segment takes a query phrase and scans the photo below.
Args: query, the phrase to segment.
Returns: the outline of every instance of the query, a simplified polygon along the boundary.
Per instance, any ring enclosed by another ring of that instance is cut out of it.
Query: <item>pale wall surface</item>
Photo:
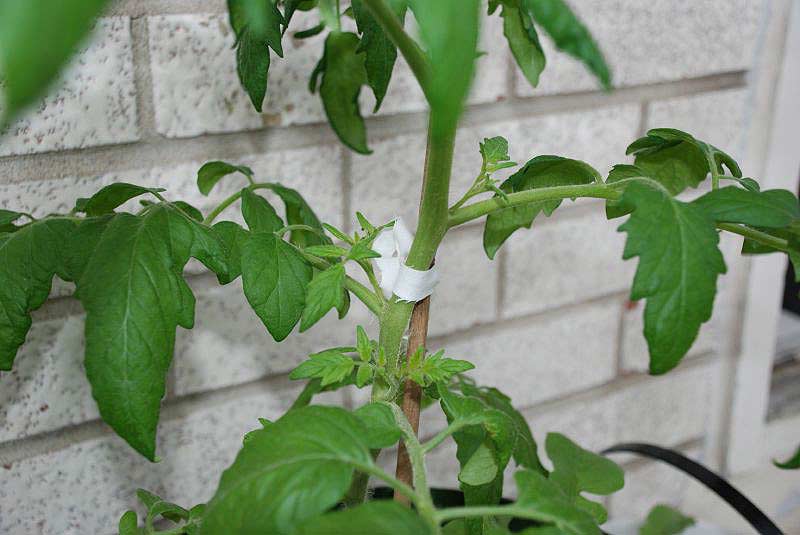
[[[250,165],[261,179],[282,181],[300,190],[326,222],[352,230],[356,208],[377,219],[403,215],[413,222],[424,147],[424,102],[406,67],[399,64],[381,115],[368,121],[372,156],[357,156],[341,146],[324,121],[319,100],[307,92],[306,80],[320,52],[320,40],[287,42],[288,61],[274,60],[264,116],[255,114],[238,84],[222,0],[123,0],[99,23],[94,41],[67,72],[65,83],[0,141],[0,207],[29,210],[36,215],[69,208],[75,199],[115,180],[162,186],[171,194],[206,209],[238,186],[232,184],[204,198],[194,188],[195,171],[205,160],[222,159]],[[723,241],[730,274],[722,280],[717,312],[688,358],[674,373],[656,379],[647,376],[639,306],[626,303],[634,262],[621,262],[623,238],[604,217],[602,203],[588,202],[564,207],[550,219],[537,220],[534,230],[515,235],[492,263],[482,254],[479,226],[460,229],[449,236],[437,261],[445,278],[432,303],[432,345],[477,363],[476,379],[503,387],[524,409],[537,437],[558,430],[595,449],[624,440],[650,441],[686,449],[716,464],[714,445],[725,442],[723,391],[735,351],[747,264],[737,259],[738,240]],[[190,280],[198,299],[196,327],[179,334],[160,431],[159,464],[145,462],[101,423],[82,370],[82,312],[66,284],[55,285],[53,299],[42,308],[12,372],[0,376],[0,532],[12,534],[111,534],[121,513],[135,503],[134,489],[141,486],[185,505],[209,499],[220,474],[235,455],[243,433],[286,409],[299,389],[285,375],[311,351],[352,341],[356,324],[376,327],[358,305],[341,324],[328,317],[311,331],[278,345],[270,340],[235,283],[223,288],[197,269]],[[758,176],[763,164],[751,141],[763,138],[763,89],[772,86],[755,57],[770,58],[780,50],[765,49],[763,36],[772,21],[767,0],[614,0],[573,0],[609,56],[620,90],[604,95],[571,59],[551,53],[540,91],[531,91],[516,72],[495,19],[481,38],[488,55],[482,58],[468,113],[458,139],[453,183],[457,193],[468,185],[480,166],[476,143],[484,137],[501,134],[509,138],[512,157],[521,163],[534,155],[552,153],[584,159],[604,172],[624,158],[625,145],[653,125],[684,128],[740,157],[746,174]],[[634,462],[627,490],[609,502],[614,515],[641,515],[656,501],[680,502],[686,487],[682,477]],[[440,461],[432,462],[434,482],[455,485],[455,473]],[[362,395],[327,395],[324,402],[352,404]],[[423,429],[430,434],[442,420],[434,417]]]

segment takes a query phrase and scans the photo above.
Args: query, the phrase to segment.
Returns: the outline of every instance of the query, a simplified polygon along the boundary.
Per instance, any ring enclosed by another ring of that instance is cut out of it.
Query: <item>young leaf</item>
[[[275,51],[278,56],[283,57],[281,41],[283,33],[280,27],[284,24],[284,17],[277,8],[277,2],[270,0],[228,0],[228,7],[231,25],[236,35],[240,36],[245,31],[251,33],[254,38],[262,40]]]
[[[223,474],[216,492],[206,509],[202,526],[202,535],[227,535],[231,533],[292,533],[300,524],[333,508],[347,491],[353,476],[353,465],[375,466],[365,438],[368,434],[364,425],[358,417],[340,408],[316,406],[310,406],[288,412],[266,429],[255,431],[239,453],[233,464]]]
[[[4,129],[20,111],[40,97],[91,29],[95,18],[108,2],[104,0],[65,0],[53,3],[45,0],[6,0],[0,3],[0,64],[3,70],[3,93],[6,101],[0,106],[0,132]]]
[[[355,261],[366,260],[374,258],[378,258],[382,255],[372,249],[371,250],[372,240],[361,240],[355,243],[349,252],[347,258]]]
[[[788,190],[772,190],[757,192],[730,186],[711,191],[692,202],[706,212],[714,221],[746,224],[755,227],[780,228],[788,226],[791,222],[800,218],[800,207],[797,197]]]
[[[241,191],[241,207],[243,216],[250,230],[254,232],[258,231],[265,232],[274,232],[284,227],[283,221],[280,218],[275,210],[265,198],[255,193],[247,187]]]
[[[454,375],[474,369],[474,364],[463,360],[457,360],[443,357],[445,351],[441,350],[425,359],[420,358],[409,361],[409,369],[407,370],[409,378],[416,382],[421,386],[426,387],[434,383],[447,383]],[[421,358],[422,352],[418,352]]]
[[[773,461],[773,462],[778,468],[785,469],[800,469],[800,446],[798,448],[792,457],[783,462]]]
[[[379,403],[368,403],[353,412],[364,424],[368,434],[363,438],[371,449],[380,449],[389,447],[397,443],[402,434],[398,427],[391,411],[386,405]]]
[[[538,519],[544,522],[553,523],[565,533],[580,535],[600,535],[601,531],[590,514],[573,503],[572,499],[564,493],[560,487],[539,473],[531,470],[523,470],[516,473],[514,477],[517,484],[518,492],[517,505],[524,507],[529,511],[538,515]]]
[[[624,474],[621,468],[612,461],[604,457],[583,449],[562,434],[556,433],[548,433],[545,446],[547,453],[553,464],[554,470],[550,477],[555,480],[565,477],[575,477],[575,488],[577,492],[589,492],[594,494],[605,495],[611,494],[621,489],[624,483]]]
[[[502,7],[501,15],[503,19],[504,34],[517,64],[529,83],[534,87],[538,86],[540,76],[546,65],[546,59],[536,30],[528,10],[520,8],[512,2],[504,1]]]
[[[656,505],[649,513],[644,523],[639,529],[639,535],[676,535],[682,533],[688,528],[695,524],[694,519],[686,516],[676,510],[664,505]]]
[[[348,251],[341,247],[330,244],[325,245],[319,245],[307,247],[303,250],[307,253],[322,258],[333,258],[337,259],[347,255]]]
[[[422,40],[426,46],[431,65],[431,74],[428,86],[427,95],[431,110],[431,134],[437,136],[450,129],[457,123],[472,80],[477,52],[478,25],[480,1],[476,0],[441,0],[434,2],[426,0],[409,0],[409,4],[419,25]]]
[[[249,303],[276,341],[281,341],[287,337],[299,319],[305,306],[306,289],[312,277],[312,268],[293,246],[276,237],[273,233],[259,232],[251,235],[243,244],[241,264],[244,293]]]
[[[686,353],[697,335],[700,325],[710,318],[715,294],[717,277],[726,271],[723,258],[717,246],[719,239],[712,220],[699,207],[673,199],[667,192],[639,183],[631,183],[623,193],[622,204],[633,207],[633,212],[629,220],[618,229],[628,234],[623,256],[625,260],[638,255],[639,261],[631,293],[631,300],[647,299],[644,315],[645,333],[650,352],[650,371],[654,374],[664,373],[675,367]]]
[[[489,169],[500,164],[504,164],[510,160],[508,153],[508,141],[500,135],[492,138],[485,138],[479,144],[479,148],[483,161],[484,167]]]
[[[279,196],[284,203],[287,223],[291,225],[300,224],[316,229],[317,232],[312,232],[305,230],[291,230],[290,241],[300,247],[304,247],[313,245],[330,244],[331,240],[324,236],[323,226],[317,216],[299,192],[291,188],[286,187],[279,184],[270,184],[269,189],[274,193]]]
[[[357,336],[357,351],[362,362],[370,362],[372,359],[372,351],[373,347],[371,342],[363,327],[359,325],[356,330]]]
[[[206,163],[198,170],[197,179],[197,185],[199,190],[202,194],[207,196],[218,182],[224,177],[230,174],[238,172],[244,175],[250,179],[252,179],[254,175],[253,171],[249,167],[236,165],[221,161],[211,161]]]
[[[539,188],[580,184],[587,184],[600,181],[600,175],[595,169],[582,161],[565,158],[559,156],[543,155],[531,159],[518,171],[501,184],[500,189],[506,193],[510,193]],[[515,207],[510,207],[491,214],[487,218],[483,238],[484,249],[489,258],[493,258],[500,247],[511,234],[521,228],[529,228],[538,214],[543,211],[548,217],[561,204],[560,199]]]
[[[358,31],[362,35],[359,50],[365,53],[365,65],[367,80],[375,96],[376,102],[373,112],[377,112],[382,102],[387,90],[397,56],[396,48],[361,0],[353,0],[351,4]],[[401,0],[393,0],[389,4],[402,25],[405,17],[406,7],[405,2]]]
[[[265,40],[259,38],[246,26],[237,36],[236,53],[237,74],[241,83],[257,112],[261,113],[264,99],[266,95],[268,80],[268,73],[270,65],[270,55],[268,46]]]
[[[373,378],[374,374],[374,370],[369,364],[365,363],[360,363],[356,375],[356,381],[355,383],[358,388],[362,388],[368,384]]]
[[[431,533],[429,526],[415,513],[409,508],[392,501],[371,501],[358,506],[340,511],[327,513],[311,520],[300,527],[295,533],[302,535],[366,534],[373,535],[427,535]]]
[[[367,146],[366,129],[359,107],[358,100],[362,85],[367,84],[367,74],[365,66],[365,55],[360,52],[360,42],[357,35],[348,32],[332,31],[326,39],[323,58],[321,63],[322,77],[320,93],[325,111],[332,128],[343,143],[354,151],[364,154],[372,153]]]
[[[337,349],[329,349],[309,356],[309,359],[302,363],[290,373],[289,377],[293,380],[312,378],[317,378],[321,379],[321,386],[323,387],[340,382],[350,375],[355,365],[354,360]]]
[[[332,308],[340,309],[343,305],[345,272],[344,264],[338,263],[321,272],[317,273],[309,284],[306,299],[306,305],[303,311],[300,324],[300,332],[304,332],[322,318]]]
[[[140,535],[141,533],[138,527],[138,520],[136,512],[128,509],[121,517],[118,526],[119,535]]]
[[[0,239],[0,292],[0,308],[3,312],[0,316],[0,370],[6,371],[11,370],[18,348],[23,344],[31,324],[31,312],[39,308],[49,296],[53,275],[58,274],[62,279],[69,280],[65,258],[67,244],[76,226],[72,220],[65,218],[48,218],[26,225],[16,232]]]
[[[605,89],[611,89],[611,74],[601,51],[588,30],[572,11],[564,0],[520,0],[521,8],[526,9],[532,17],[550,36],[558,49],[563,51],[583,62],[590,72],[594,74]]]
[[[165,392],[165,376],[172,357],[176,326],[192,327],[194,312],[194,296],[180,274],[191,255],[219,273],[226,271],[224,246],[203,226],[179,213],[169,204],[155,205],[140,217],[124,213],[115,215],[103,229],[92,255],[77,282],[76,294],[86,312],[86,372],[103,419],[135,449],[150,460],[155,459],[155,435],[161,400]]]
[[[149,188],[127,183],[120,182],[112,184],[101,189],[91,197],[87,199],[78,199],[76,206],[76,211],[85,213],[89,216],[97,216],[111,213],[118,207],[133,198],[149,193],[157,193],[165,191],[163,188]]]

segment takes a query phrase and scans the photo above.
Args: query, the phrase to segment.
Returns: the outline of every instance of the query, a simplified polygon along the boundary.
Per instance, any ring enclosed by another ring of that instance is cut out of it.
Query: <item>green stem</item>
[[[456,420],[447,427],[425,443],[422,446],[423,453],[428,453],[437,447],[448,437],[465,427],[483,422],[485,420],[481,415],[471,418],[465,418]]]
[[[784,252],[789,252],[789,246],[787,240],[779,238],[757,230],[745,226],[728,223],[716,223],[718,229],[727,231],[744,237],[758,242],[762,244]]]
[[[436,511],[435,518],[439,524],[454,519],[463,518],[493,516],[501,516],[522,518],[546,522],[556,520],[558,517],[545,514],[514,504],[515,505],[497,506],[470,506],[444,509]]]
[[[364,0],[364,3],[378,23],[395,46],[399,49],[425,93],[427,94],[430,80],[430,65],[425,54],[416,42],[406,33],[400,20],[384,0]]]
[[[346,289],[350,291],[369,308],[369,310],[379,317],[383,309],[383,305],[381,300],[377,294],[361,283],[349,276],[346,276],[344,285]],[[291,245],[313,266],[320,270],[324,270],[332,266],[332,264],[316,256],[306,253],[300,248],[293,244],[286,242]]]

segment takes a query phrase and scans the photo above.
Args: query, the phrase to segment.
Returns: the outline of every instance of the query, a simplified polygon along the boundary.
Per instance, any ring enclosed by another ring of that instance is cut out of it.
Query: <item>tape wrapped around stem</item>
[[[411,268],[405,264],[413,240],[413,236],[403,222],[402,218],[396,218],[393,227],[385,229],[378,235],[373,243],[372,249],[382,256],[374,261],[381,275],[380,286],[387,298],[394,294],[402,301],[417,302],[432,294],[433,290],[439,281],[439,274],[436,265],[425,271]]]

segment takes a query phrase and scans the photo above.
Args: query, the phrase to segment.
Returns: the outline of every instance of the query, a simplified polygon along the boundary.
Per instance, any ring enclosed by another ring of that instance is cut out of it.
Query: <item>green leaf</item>
[[[586,491],[594,494],[605,495],[611,494],[621,489],[624,483],[624,474],[621,468],[610,460],[580,447],[565,436],[558,433],[548,433],[546,440],[546,451],[554,466],[554,471],[551,477],[556,477],[560,473],[575,475],[578,492]]]
[[[249,303],[276,341],[281,341],[287,337],[300,318],[305,306],[306,289],[312,277],[312,268],[293,246],[276,237],[273,233],[259,232],[251,235],[243,244],[241,263],[244,293]]]
[[[547,479],[540,473],[529,470],[523,470],[514,474],[518,490],[518,497],[517,504],[524,507],[538,516],[539,521],[553,523],[567,534],[582,535],[599,535],[601,531],[590,514],[574,504],[558,485]]]
[[[227,284],[231,282],[241,275],[241,259],[243,246],[249,236],[249,232],[236,223],[229,221],[221,221],[213,225],[213,230],[224,245],[227,254],[226,263],[228,267],[227,272],[218,277],[220,284]]]
[[[611,74],[602,52],[588,30],[572,11],[564,0],[520,0],[521,7],[528,10],[530,15],[550,36],[558,49],[583,62],[589,71],[596,76],[605,90],[611,88]]]
[[[773,462],[778,468],[785,469],[800,469],[800,447],[798,447],[793,456],[785,461],[784,462],[774,461]]]
[[[424,359],[419,358],[417,362],[410,361],[407,372],[410,378],[421,386],[426,387],[434,383],[447,383],[454,375],[474,369],[474,365],[468,361],[452,359],[444,357],[444,350],[440,351]]]
[[[322,245],[311,246],[304,249],[306,253],[322,258],[340,258],[348,254],[347,250],[338,246],[330,244]]]
[[[426,47],[431,66],[430,80],[428,84],[427,95],[431,110],[431,135],[439,136],[453,128],[458,121],[471,84],[477,55],[478,24],[480,2],[476,0],[441,0],[434,2],[426,0],[410,0],[409,4],[419,25],[422,40]]]
[[[726,271],[724,260],[717,246],[719,238],[712,220],[699,207],[673,199],[666,191],[634,182],[624,191],[622,204],[635,208],[630,219],[618,229],[628,234],[623,256],[625,260],[638,255],[639,261],[631,293],[631,300],[647,299],[644,315],[644,331],[650,351],[650,371],[654,374],[661,374],[675,367],[686,353],[697,335],[700,325],[710,318],[715,294],[717,276]]]
[[[540,76],[546,65],[546,59],[537,33],[528,11],[521,9],[509,2],[504,2],[501,13],[503,20],[504,34],[517,64],[529,83],[534,87],[538,85]]]
[[[403,435],[397,425],[391,410],[385,405],[381,403],[369,403],[354,411],[354,414],[364,423],[367,433],[364,439],[367,445],[372,449],[381,449],[389,447],[397,443]]]
[[[64,0],[56,3],[45,0],[6,0],[0,3],[0,64],[2,68],[4,103],[0,103],[0,132],[4,129],[20,111],[41,96],[79,46],[91,29],[95,18],[106,5],[106,0]]]
[[[382,102],[387,90],[397,56],[396,48],[361,0],[353,0],[351,4],[358,31],[362,36],[359,51],[363,51],[366,55],[364,63],[366,71],[367,80],[375,96],[376,102],[373,112],[377,112]],[[405,18],[406,7],[405,2],[395,0],[389,4],[402,25]]]
[[[114,216],[102,230],[91,257],[82,270],[76,292],[86,312],[86,372],[103,419],[135,449],[151,460],[155,460],[155,435],[161,400],[165,391],[165,376],[172,357],[177,325],[192,328],[194,313],[194,296],[182,276],[182,270],[190,257],[196,258],[216,272],[226,272],[224,247],[207,228],[182,215],[168,203],[152,206],[141,218],[125,213]]]
[[[317,273],[309,284],[306,299],[306,305],[302,314],[300,325],[300,332],[304,332],[322,318],[332,308],[339,308],[343,307],[344,293],[345,269],[343,264],[337,263],[321,272]]]
[[[363,154],[370,154],[371,150],[367,147],[366,128],[359,107],[358,100],[362,85],[367,84],[367,73],[365,65],[365,54],[360,52],[360,42],[357,35],[349,32],[332,31],[326,39],[323,58],[321,62],[322,79],[320,87],[320,93],[325,111],[332,128],[343,143],[354,151]]]
[[[165,191],[163,188],[149,188],[127,183],[121,182],[112,184],[101,189],[91,197],[87,199],[79,199],[76,205],[76,211],[85,213],[89,216],[97,216],[111,213],[118,207],[131,199],[147,193],[153,194]]]
[[[373,501],[345,510],[324,514],[304,524],[296,533],[300,535],[353,535],[357,534],[372,535],[426,535],[431,533],[427,524],[422,521],[420,517],[410,509],[396,502],[386,501]]]
[[[228,7],[231,25],[235,33],[241,39],[242,32],[248,32],[256,39],[261,40],[274,50],[279,56],[283,57],[281,41],[283,33],[280,27],[285,24],[283,16],[277,8],[277,2],[270,0],[228,0]]]
[[[513,162],[509,162],[508,147],[508,141],[500,135],[492,138],[485,138],[479,145],[479,149],[482,157],[484,168],[490,172],[500,167],[506,167],[508,164],[515,165]]]
[[[245,90],[257,112],[261,113],[263,108],[263,102],[266,95],[268,80],[268,73],[270,65],[270,55],[268,45],[266,41],[257,37],[250,28],[244,28],[237,38],[236,53],[237,72],[241,85]]]
[[[498,475],[498,467],[494,451],[487,444],[480,444],[468,459],[461,469],[458,476],[460,482],[472,486],[478,486],[492,483]]]
[[[141,532],[138,527],[138,521],[136,511],[128,510],[121,516],[118,526],[119,535],[139,535]]]
[[[649,513],[644,523],[639,529],[639,535],[676,535],[683,532],[695,523],[694,519],[686,516],[676,510],[664,505],[656,505]]]
[[[359,325],[356,329],[357,339],[357,351],[362,362],[370,362],[372,358],[373,345],[366,332],[363,327]]]
[[[224,472],[215,495],[207,506],[201,530],[201,535],[227,535],[231,533],[292,533],[301,523],[327,511],[337,504],[349,487],[353,474],[353,466],[375,466],[366,440],[367,430],[358,417],[340,408],[316,406],[310,406],[289,412],[265,429],[254,432],[238,454],[232,466]]]
[[[241,191],[241,207],[243,216],[250,230],[254,232],[260,231],[265,232],[275,232],[284,227],[283,222],[269,202],[263,197],[255,193],[247,187]]]
[[[581,184],[587,184],[600,181],[600,175],[595,169],[582,161],[544,154],[531,159],[518,171],[506,180],[500,187],[502,192],[511,193],[540,188]],[[511,234],[521,228],[529,228],[538,214],[543,211],[548,217],[560,204],[561,200],[555,200],[508,208],[492,213],[487,217],[483,238],[484,248],[488,257],[493,259],[500,247]]]
[[[254,175],[253,171],[249,167],[236,165],[221,161],[211,161],[206,163],[198,170],[197,179],[197,185],[199,190],[202,194],[207,196],[223,176],[238,172],[251,179]]]
[[[374,371],[370,365],[365,363],[361,363],[358,367],[355,384],[358,388],[362,388],[368,384],[373,379]]]
[[[0,228],[11,224],[18,219],[24,215],[18,212],[2,209],[0,209]]]
[[[140,501],[147,509],[147,524],[152,524],[159,516],[176,523],[189,519],[189,511],[178,505],[164,500],[158,496],[143,489],[137,489],[137,496]]]
[[[42,305],[49,295],[53,276],[57,273],[62,279],[69,280],[65,259],[66,246],[76,226],[72,220],[64,218],[48,218],[26,225],[16,232],[0,239],[0,330],[0,370],[6,371],[11,370],[17,351],[24,342],[32,322],[30,313]]]
[[[797,197],[788,190],[772,190],[757,192],[730,186],[711,191],[691,203],[703,209],[714,221],[720,222],[739,223],[756,227],[781,228],[789,225],[793,220],[800,219],[800,207]]]
[[[613,166],[609,173],[606,183],[613,183],[632,178],[647,177],[647,172],[635,165],[623,164],[618,164]],[[619,200],[608,199],[606,202],[606,215],[608,219],[612,219],[624,216],[631,212],[630,208],[620,204]]]
[[[171,204],[178,209],[183,212],[191,218],[198,222],[203,222],[204,218],[201,212],[195,207],[184,201],[171,201]]]
[[[367,260],[374,258],[378,258],[382,255],[371,249],[372,239],[369,240],[360,240],[353,245],[347,256],[348,259],[356,261]]]
[[[269,184],[268,186],[271,191],[280,197],[284,204],[287,223],[291,225],[300,224],[316,229],[318,232],[312,232],[305,230],[292,230],[290,236],[290,241],[301,247],[315,245],[328,244],[332,241],[323,235],[324,231],[322,224],[317,216],[299,192],[294,189],[278,184]]]
[[[320,378],[322,387],[343,381],[344,379],[348,377],[354,368],[355,364],[354,360],[337,349],[329,349],[318,353],[310,355],[308,360],[305,361],[292,371],[289,376],[292,380],[311,378]]]

